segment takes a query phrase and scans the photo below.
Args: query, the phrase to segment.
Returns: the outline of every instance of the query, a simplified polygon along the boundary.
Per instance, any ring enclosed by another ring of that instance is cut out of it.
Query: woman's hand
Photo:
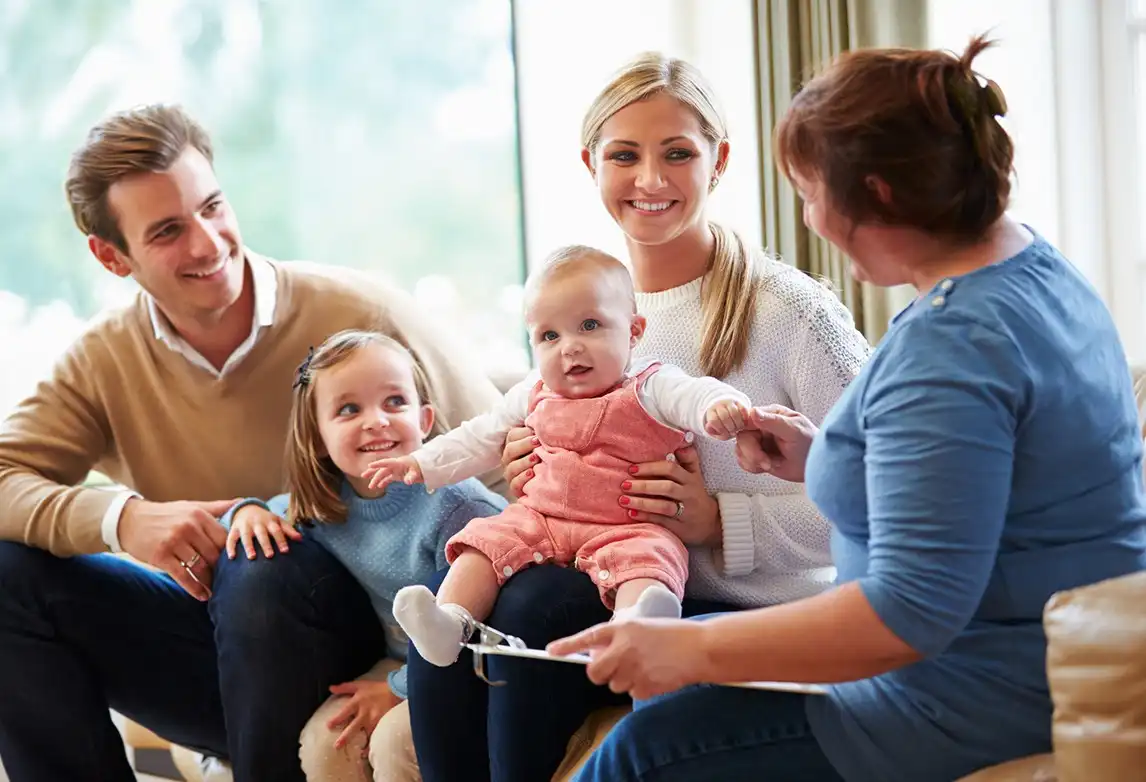
[[[329,730],[344,728],[333,744],[336,749],[341,749],[356,731],[363,731],[367,738],[366,746],[369,747],[369,737],[383,716],[392,708],[400,703],[401,699],[394,695],[386,681],[358,680],[331,686],[329,691],[334,695],[345,696],[346,700],[342,708],[327,724]]]
[[[504,469],[504,476],[515,497],[524,497],[524,486],[533,476],[532,466],[539,462],[539,458],[534,454],[534,450],[540,443],[530,427],[517,427],[510,430],[507,434],[501,461]]]
[[[766,473],[787,481],[800,483],[804,481],[807,456],[813,440],[819,429],[802,414],[779,404],[750,410],[746,428],[736,438],[736,452],[739,465],[746,471],[754,473]]]
[[[687,545],[697,545],[715,548],[722,545],[722,529],[718,502],[706,489],[698,455],[695,447],[689,446],[677,452],[675,461],[667,460],[636,465],[629,470],[633,477],[622,482],[620,504],[627,509],[629,518],[636,522],[653,522],[661,525],[676,535]]]
[[[587,667],[588,678],[598,685],[607,684],[614,693],[629,692],[635,699],[645,699],[706,680],[706,654],[704,646],[705,631],[703,622],[680,620],[630,620],[601,624],[573,636],[550,643],[546,648],[549,653],[559,655],[589,652],[591,659]]]
[[[237,546],[241,542],[249,561],[256,558],[255,541],[257,541],[265,556],[270,559],[274,556],[276,544],[281,553],[285,554],[289,552],[288,538],[299,542],[304,538],[299,531],[279,517],[259,505],[251,504],[241,508],[233,515],[226,541],[226,550],[229,558],[233,560],[237,554]]]

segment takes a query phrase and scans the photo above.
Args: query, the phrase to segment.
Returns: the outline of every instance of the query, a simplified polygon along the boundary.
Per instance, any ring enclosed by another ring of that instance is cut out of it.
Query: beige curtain
[[[771,131],[799,86],[840,53],[851,48],[878,46],[922,46],[926,44],[926,0],[755,0],[761,142],[762,219],[766,246],[801,269],[830,282],[873,345],[882,337],[891,316],[911,299],[911,290],[877,288],[854,281],[848,272],[848,260],[833,246],[808,231],[803,223],[800,203],[789,183],[775,169],[771,144]]]

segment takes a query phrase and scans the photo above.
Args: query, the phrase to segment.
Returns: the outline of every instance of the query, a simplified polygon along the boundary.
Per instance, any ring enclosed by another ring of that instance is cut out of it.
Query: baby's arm
[[[383,486],[395,480],[401,480],[408,484],[423,482],[431,490],[480,475],[499,466],[506,435],[510,429],[523,423],[527,413],[530,393],[536,382],[536,376],[532,374],[511,388],[495,408],[465,422],[456,428],[431,440],[410,455],[392,459],[382,459],[371,463],[366,475],[371,475],[371,487]]]
[[[646,379],[643,388],[642,400],[650,414],[667,425],[724,440],[730,439],[743,427],[751,401],[745,394],[725,383],[712,377],[691,377],[675,366],[665,365]]]

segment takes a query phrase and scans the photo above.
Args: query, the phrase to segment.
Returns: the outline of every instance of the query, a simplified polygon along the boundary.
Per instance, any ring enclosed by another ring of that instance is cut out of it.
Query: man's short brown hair
[[[94,235],[111,243],[126,253],[126,241],[108,202],[108,191],[115,182],[129,175],[148,172],[161,172],[169,169],[189,146],[197,150],[213,164],[213,149],[208,133],[178,105],[150,104],[111,115],[92,128],[81,146],[72,156],[65,186],[68,201],[77,227],[86,235]]]

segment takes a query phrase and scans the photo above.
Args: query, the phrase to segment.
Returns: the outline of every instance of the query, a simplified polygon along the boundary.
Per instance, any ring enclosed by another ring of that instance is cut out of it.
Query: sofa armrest
[[[1142,779],[1146,765],[1146,571],[1055,594],[1048,602],[1043,617],[1048,641],[1047,672],[1054,708],[1052,731],[1058,782],[1118,782]]]

